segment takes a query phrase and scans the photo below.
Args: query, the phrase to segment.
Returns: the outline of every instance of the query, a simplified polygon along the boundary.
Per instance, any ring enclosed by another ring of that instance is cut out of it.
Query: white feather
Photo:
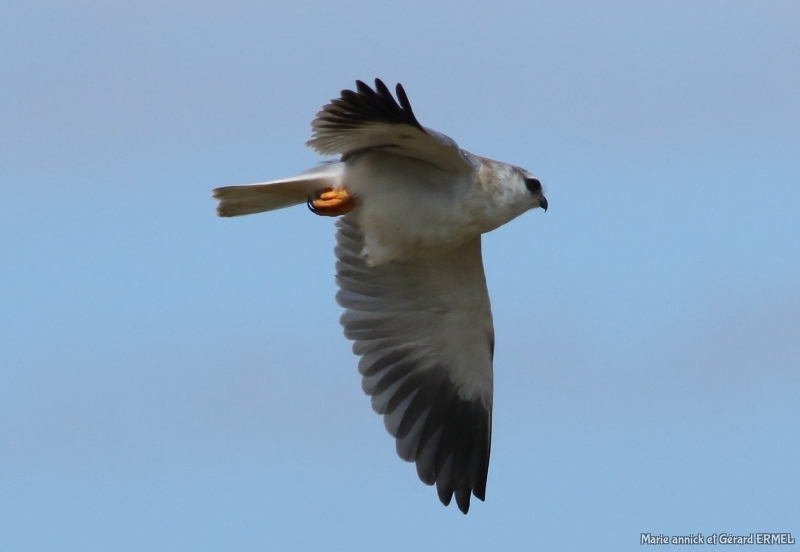
[[[220,200],[217,209],[218,215],[224,217],[238,216],[280,209],[303,203],[323,189],[340,187],[344,168],[342,163],[324,163],[299,175],[289,178],[262,183],[223,187],[213,190],[213,197]]]

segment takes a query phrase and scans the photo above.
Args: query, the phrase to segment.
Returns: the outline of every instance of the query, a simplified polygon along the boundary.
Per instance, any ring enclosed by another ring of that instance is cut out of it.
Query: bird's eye
[[[542,186],[539,180],[535,178],[525,178],[524,180],[526,187],[530,193],[534,194],[542,191]]]

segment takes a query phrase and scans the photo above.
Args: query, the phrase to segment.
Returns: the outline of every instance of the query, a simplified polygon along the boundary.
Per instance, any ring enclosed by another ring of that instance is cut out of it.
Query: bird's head
[[[499,162],[480,157],[481,165],[478,176],[479,188],[486,196],[488,208],[483,211],[486,218],[486,225],[481,232],[486,232],[505,224],[529,210],[540,207],[546,210],[548,205],[541,182],[530,172],[517,166]]]
[[[518,176],[521,180],[526,192],[527,200],[537,203],[531,208],[539,207],[547,211],[548,207],[548,203],[546,197],[544,196],[542,184],[536,177],[526,170],[521,168],[517,167],[518,172]]]

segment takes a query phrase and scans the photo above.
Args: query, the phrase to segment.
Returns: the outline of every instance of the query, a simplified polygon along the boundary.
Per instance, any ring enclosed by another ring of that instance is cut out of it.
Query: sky
[[[800,3],[786,1],[439,2],[319,1],[223,2],[63,2],[7,0],[0,5],[0,476],[0,549],[33,551],[478,550],[640,550],[640,534],[800,533],[800,75]],[[496,327],[493,444],[486,503],[474,501],[468,516],[439,504],[435,491],[418,481],[413,465],[404,463],[361,389],[354,356],[339,327],[333,275],[334,223],[301,207],[232,220],[215,217],[212,188],[290,176],[321,160],[305,146],[313,115],[342,89],[374,78],[403,83],[421,123],[451,136],[468,151],[525,167],[541,179],[551,208],[528,213],[484,237],[484,260]]]

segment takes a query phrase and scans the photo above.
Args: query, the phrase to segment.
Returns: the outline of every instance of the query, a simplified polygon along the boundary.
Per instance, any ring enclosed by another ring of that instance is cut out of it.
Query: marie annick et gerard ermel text
[[[640,545],[701,545],[705,544],[738,545],[795,545],[795,540],[791,533],[752,533],[745,535],[737,535],[725,533],[714,533],[705,537],[701,533],[685,535],[666,535],[662,534],[654,535],[650,533],[640,533]]]

